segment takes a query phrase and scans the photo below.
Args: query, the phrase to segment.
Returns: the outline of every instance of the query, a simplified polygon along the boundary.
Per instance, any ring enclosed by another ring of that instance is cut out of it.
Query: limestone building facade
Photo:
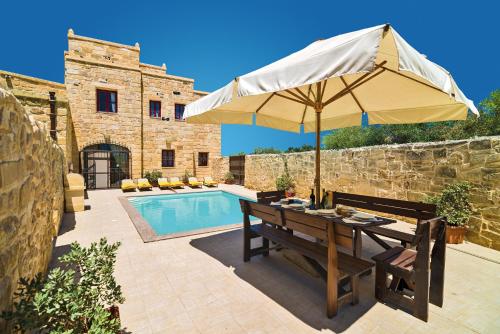
[[[221,129],[219,125],[188,124],[182,119],[183,109],[185,105],[207,94],[194,89],[194,79],[167,74],[165,64],[158,66],[140,63],[140,44],[125,45],[77,35],[70,29],[68,33],[68,50],[64,53],[65,79],[63,84],[0,70],[0,87],[10,90],[35,117],[39,121],[45,123],[51,134],[63,149],[69,169],[84,174],[88,188],[100,188],[117,187],[122,178],[139,178],[149,171],[158,170],[166,177],[174,176],[183,177],[186,173],[200,177],[211,174],[212,166],[221,156]]]

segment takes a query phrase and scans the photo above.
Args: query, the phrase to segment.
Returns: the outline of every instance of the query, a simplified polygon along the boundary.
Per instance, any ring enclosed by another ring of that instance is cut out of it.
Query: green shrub
[[[288,173],[285,173],[281,175],[276,179],[276,189],[279,191],[285,191],[291,189],[293,189],[295,186],[294,182],[292,178]]]
[[[189,179],[189,178],[194,176],[190,171],[186,170],[185,171],[183,178],[183,182],[186,183],[188,183]]]
[[[226,183],[230,183],[234,182],[235,178],[234,174],[232,172],[228,171],[224,176],[224,180]]]
[[[62,333],[117,333],[120,328],[119,319],[111,319],[108,307],[124,302],[120,286],[116,283],[113,273],[116,260],[116,253],[120,243],[108,244],[106,239],[102,238],[99,243],[92,243],[89,248],[83,248],[77,243],[71,244],[71,249],[69,253],[59,258],[61,266],[50,271],[45,279],[40,273],[33,279],[20,278],[18,290],[15,294],[16,300],[13,307],[13,311],[1,313],[3,318],[12,322],[16,330],[23,332]]]
[[[314,151],[315,149],[315,147],[307,144],[303,144],[302,146],[298,147],[290,147],[284,152],[286,153],[303,152],[310,151]]]
[[[257,147],[258,148],[255,148],[252,154],[277,154],[281,153],[281,151],[272,147],[265,148],[261,148]]]
[[[372,125],[365,127],[353,127],[334,130],[323,138],[323,144],[325,149],[339,149],[378,145],[389,144],[399,144],[417,142],[442,141],[447,140],[456,140],[472,138],[476,136],[489,136],[500,135],[500,89],[497,89],[479,104],[479,109],[481,117],[470,115],[466,120],[430,123],[410,124],[380,125]]]
[[[151,171],[147,171],[144,176],[151,184],[157,184],[158,178],[161,178],[162,176],[162,172],[158,170],[155,170]]]
[[[465,182],[447,185],[440,195],[426,198],[426,202],[436,204],[437,206],[437,215],[446,217],[449,225],[456,226],[466,226],[469,220],[472,212],[470,201],[470,183]]]

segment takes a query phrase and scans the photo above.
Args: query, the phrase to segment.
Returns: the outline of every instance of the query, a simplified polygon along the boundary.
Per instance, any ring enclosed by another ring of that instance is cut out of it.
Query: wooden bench
[[[257,202],[260,203],[265,204],[269,204],[272,202],[277,202],[284,198],[286,198],[285,193],[285,191],[268,191],[264,192],[257,192]]]
[[[376,298],[382,301],[391,301],[413,310],[414,316],[424,321],[428,321],[428,301],[442,308],[443,302],[444,280],[446,243],[445,239],[447,222],[444,218],[434,218],[429,220],[423,220],[418,223],[415,235],[408,234],[406,238],[412,238],[411,245],[416,247],[416,250],[404,248],[399,246],[388,250],[371,258],[376,262]],[[405,294],[401,286],[402,282],[412,291],[413,296]],[[387,279],[388,273],[393,276],[388,288]],[[431,239],[435,240],[432,251],[430,255],[430,245]]]
[[[432,204],[384,198],[353,194],[338,192],[333,192],[333,208],[338,204],[384,213],[417,219],[417,223],[423,220],[436,218],[436,206]],[[362,231],[384,248],[389,249],[392,247],[377,236],[382,236],[397,240],[405,247],[409,245],[413,242],[413,235],[385,227],[381,226],[370,227],[362,228]]]
[[[334,223],[324,218],[290,210],[279,209],[263,204],[240,199],[244,218],[244,262],[249,261],[251,257],[261,254],[265,256],[269,255],[269,240],[289,249],[296,251],[314,263],[316,268],[322,267],[320,263],[326,263],[326,269],[322,277],[326,279],[327,287],[327,316],[332,317],[336,315],[340,303],[350,300],[352,304],[357,304],[359,300],[359,276],[373,267],[372,263],[341,252],[337,250],[337,244],[352,250],[352,228]],[[294,235],[274,226],[285,227],[305,235],[325,241],[325,245]],[[262,236],[263,242],[261,247],[251,249],[251,239]],[[251,225],[249,215],[262,219],[263,223]],[[350,290],[343,289],[347,282]]]

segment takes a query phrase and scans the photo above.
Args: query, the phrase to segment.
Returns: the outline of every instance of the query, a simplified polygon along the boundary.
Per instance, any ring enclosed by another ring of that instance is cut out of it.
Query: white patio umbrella
[[[238,77],[222,88],[186,106],[184,117],[190,123],[239,124],[252,124],[254,114],[257,125],[290,131],[299,132],[302,124],[305,132],[316,132],[316,165],[315,188],[318,205],[320,198],[320,131],[361,125],[363,112],[367,114],[369,124],[398,124],[458,120],[466,119],[469,108],[474,114],[479,115],[472,101],[467,98],[458,87],[449,72],[429,60],[409,45],[390,25],[386,24],[353,32],[314,42],[305,48],[260,69]]]

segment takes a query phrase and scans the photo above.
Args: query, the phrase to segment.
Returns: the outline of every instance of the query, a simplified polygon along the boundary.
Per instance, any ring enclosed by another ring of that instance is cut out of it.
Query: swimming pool
[[[243,220],[239,202],[239,198],[245,198],[223,191],[210,191],[193,193],[160,195],[133,197],[129,197],[128,201],[131,205],[154,232],[155,236],[182,235],[188,235],[213,230],[219,227],[234,227],[230,225],[241,224]],[[134,220],[131,214],[128,215]],[[146,241],[143,235],[140,236]]]

